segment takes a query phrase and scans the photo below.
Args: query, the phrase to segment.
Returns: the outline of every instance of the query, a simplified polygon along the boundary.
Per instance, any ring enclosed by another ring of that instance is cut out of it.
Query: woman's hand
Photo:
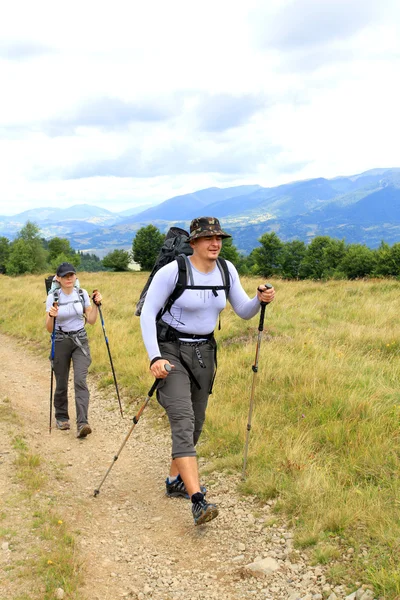
[[[92,296],[93,301],[96,306],[98,306],[101,304],[102,300],[102,296],[99,290],[94,290]]]
[[[58,314],[58,304],[56,303],[54,303],[50,309],[49,311],[49,315],[50,317],[57,318]]]

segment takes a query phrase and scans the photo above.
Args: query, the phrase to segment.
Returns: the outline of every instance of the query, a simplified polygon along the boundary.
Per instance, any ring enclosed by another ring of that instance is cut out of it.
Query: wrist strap
[[[161,356],[156,356],[158,357],[155,357],[151,360],[150,365],[150,367],[156,362],[159,360],[163,359],[162,358]]]

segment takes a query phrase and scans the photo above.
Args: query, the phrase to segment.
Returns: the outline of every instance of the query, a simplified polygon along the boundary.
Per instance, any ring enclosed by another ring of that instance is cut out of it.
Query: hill
[[[137,229],[152,223],[164,232],[172,225],[188,228],[192,217],[209,214],[223,220],[224,228],[233,235],[235,245],[246,254],[257,246],[259,237],[266,232],[275,231],[283,241],[298,239],[308,241],[317,235],[326,235],[342,239],[349,243],[364,243],[372,248],[378,246],[382,239],[391,244],[399,240],[400,230],[400,168],[385,169],[375,169],[348,177],[320,178],[294,182],[270,188],[255,184],[222,188],[214,187],[170,198],[159,204],[136,213],[134,208],[117,213],[86,204],[76,205],[63,210],[46,207],[28,211],[11,217],[0,217],[0,235],[12,239],[28,219],[36,222],[41,229],[44,237],[63,236],[69,238],[73,247],[79,250],[94,252],[101,256],[116,248],[130,249]]]

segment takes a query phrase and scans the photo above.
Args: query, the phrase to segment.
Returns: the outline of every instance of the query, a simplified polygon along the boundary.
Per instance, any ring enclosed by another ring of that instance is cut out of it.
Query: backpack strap
[[[221,257],[220,256],[217,260],[217,265],[220,270],[225,290],[227,300],[228,299],[230,290],[230,276],[229,269],[227,263],[225,259]]]
[[[83,312],[83,317],[85,320],[86,322],[85,306],[85,302],[83,290],[84,289],[80,288],[79,287],[78,292],[82,306]]]
[[[85,300],[83,290],[82,288],[77,288],[79,289],[74,288],[78,293],[79,297],[79,300],[73,300],[72,303],[74,303],[81,302],[83,311],[82,317],[86,322],[85,305]],[[52,293],[53,297],[53,301],[58,304],[61,305],[59,301],[60,293],[60,288],[55,288],[49,293]],[[72,302],[68,302],[66,303],[62,303],[62,305],[66,304],[70,304]]]
[[[157,316],[157,321],[161,318],[163,314],[170,311],[171,308],[175,301],[180,297],[187,287],[188,272],[191,283],[194,283],[192,269],[189,261],[186,255],[181,254],[176,257],[176,259],[178,266],[178,276],[175,288],[170,296],[167,301],[164,307]]]
[[[200,290],[211,290],[215,297],[218,295],[217,291],[224,290],[227,298],[229,294],[230,288],[230,279],[229,270],[225,259],[221,258],[217,258],[217,263],[221,276],[223,285],[193,285],[193,279],[191,279],[191,284],[187,285],[185,289]],[[191,270],[191,265],[190,261],[186,258]]]
[[[178,276],[175,288],[174,290],[168,299],[164,307],[157,316],[157,322],[167,311],[168,313],[175,302],[183,293],[186,289],[199,290],[212,290],[212,292],[216,297],[219,290],[224,290],[227,298],[228,298],[230,289],[230,276],[228,266],[225,259],[221,258],[217,258],[217,265],[220,271],[223,285],[217,286],[198,286],[194,285],[193,273],[191,263],[188,257],[184,254],[180,254],[176,258],[178,265]]]

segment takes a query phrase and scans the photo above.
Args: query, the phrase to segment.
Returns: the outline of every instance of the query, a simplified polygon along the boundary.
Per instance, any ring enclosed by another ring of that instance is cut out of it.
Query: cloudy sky
[[[400,90],[400,3],[396,0],[201,0],[144,0],[14,1],[0,9],[0,214],[11,215],[31,208],[88,203],[117,211],[216,185],[222,187],[253,182],[269,187],[299,179],[355,174],[376,167],[400,167]]]

